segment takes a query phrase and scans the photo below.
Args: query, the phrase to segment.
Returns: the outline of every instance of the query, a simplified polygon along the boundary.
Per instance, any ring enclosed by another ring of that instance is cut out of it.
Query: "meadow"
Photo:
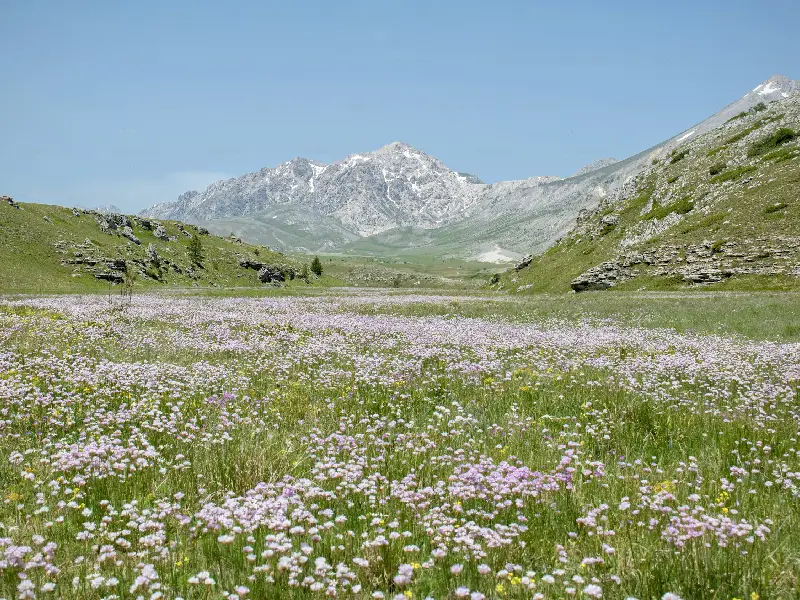
[[[539,599],[550,598],[726,599],[795,598],[800,584],[800,332],[795,295],[587,295],[580,298],[332,290],[306,295],[135,295],[129,301],[97,295],[4,297],[0,307],[0,598],[165,598]]]

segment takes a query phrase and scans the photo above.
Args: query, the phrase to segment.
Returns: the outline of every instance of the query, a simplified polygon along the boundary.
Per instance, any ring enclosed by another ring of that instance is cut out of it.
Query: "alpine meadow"
[[[229,600],[342,598],[356,600],[761,600],[800,599],[800,81],[789,77],[800,55],[799,6],[780,0],[778,13],[754,4],[707,2],[673,6],[523,3],[283,4],[273,2],[93,4],[81,1],[0,6],[1,79],[0,210],[0,600]]]

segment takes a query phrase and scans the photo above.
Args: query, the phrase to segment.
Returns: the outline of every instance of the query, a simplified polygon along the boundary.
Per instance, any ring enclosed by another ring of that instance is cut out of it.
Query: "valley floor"
[[[233,296],[221,292],[135,295],[127,302],[105,296],[7,296],[0,303],[0,598],[470,598],[750,598],[795,598],[800,572],[800,327],[798,294],[595,294],[525,297],[494,294],[317,289],[313,294],[255,291]]]

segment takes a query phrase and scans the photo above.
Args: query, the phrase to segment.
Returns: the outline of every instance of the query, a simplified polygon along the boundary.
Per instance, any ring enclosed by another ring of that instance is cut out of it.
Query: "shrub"
[[[709,174],[713,176],[718,174],[724,171],[728,164],[724,162],[720,162],[712,165],[709,169]]]
[[[500,279],[500,275],[496,273],[492,275],[490,279],[490,284],[493,285],[499,283]]]
[[[310,283],[310,270],[308,265],[304,263],[302,266],[299,276],[299,278],[305,282],[306,284]]]
[[[764,111],[768,108],[764,102],[760,102],[752,107],[747,111],[743,111],[727,120],[726,123],[729,123],[755,113]]]
[[[798,137],[797,133],[791,129],[783,127],[777,130],[769,136],[760,140],[752,145],[747,154],[752,157],[760,155],[765,153],[791,141]]]
[[[667,180],[668,184],[671,184],[676,182],[680,177],[680,175],[676,175],[676,176],[671,177]]]
[[[719,239],[715,241],[714,241],[711,247],[711,250],[713,254],[721,253],[722,252],[722,248],[726,241],[725,239]]]
[[[721,183],[739,178],[745,174],[755,171],[757,167],[751,166],[745,166],[743,167],[739,167],[722,173],[712,178],[710,183]]]
[[[770,214],[778,212],[788,207],[788,204],[784,202],[779,202],[764,208],[764,214]]]
[[[323,272],[323,268],[320,260],[318,256],[315,256],[312,261],[310,268],[311,272],[317,276],[321,276]]]
[[[145,269],[145,275],[150,278],[155,280],[160,281],[162,275],[160,269],[156,266],[150,263]]]
[[[654,204],[652,208],[643,218],[650,220],[655,219],[661,219],[673,213],[681,214],[685,214],[694,209],[694,203],[689,195],[666,206]]]
[[[674,150],[670,155],[670,164],[674,164],[680,161],[684,158],[689,155],[690,151],[686,149],[679,152]]]
[[[726,149],[728,147],[724,145],[717,147],[708,151],[707,154],[708,157],[713,157],[717,155],[720,152]]]
[[[794,158],[800,155],[800,151],[796,148],[781,148],[764,156],[762,160],[766,161],[773,160],[778,163]]]

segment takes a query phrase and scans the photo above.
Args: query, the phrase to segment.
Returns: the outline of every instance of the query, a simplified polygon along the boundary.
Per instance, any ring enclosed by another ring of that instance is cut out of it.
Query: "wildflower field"
[[[475,297],[341,292],[321,295],[248,297],[138,296],[126,305],[101,296],[9,297],[0,302],[0,598],[387,598],[407,599],[628,598],[794,598],[800,585],[800,343],[630,325],[612,318],[558,319],[527,310],[525,301],[505,296]]]

